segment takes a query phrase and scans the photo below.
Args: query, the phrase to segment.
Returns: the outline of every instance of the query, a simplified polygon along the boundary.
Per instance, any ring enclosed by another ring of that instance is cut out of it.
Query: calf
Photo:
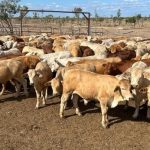
[[[63,86],[63,93],[61,98],[60,111],[60,117],[62,118],[64,114],[63,114],[66,103],[70,95],[73,94],[74,96],[73,98],[76,103],[78,99],[78,95],[83,98],[87,100],[97,99],[100,103],[102,114],[102,125],[105,129],[106,128],[108,124],[108,119],[107,115],[108,105],[110,102],[111,107],[115,107],[118,105],[119,101],[123,101],[126,99],[132,98],[132,94],[130,92],[130,85],[128,81],[126,80],[118,80],[116,77],[108,75],[101,75],[94,73],[91,72],[74,69],[67,72],[64,77]],[[77,105],[76,106],[76,114],[81,115],[81,114]]]
[[[138,115],[139,115],[139,110],[140,104],[144,98],[145,101],[148,97],[148,103],[147,105],[148,109],[147,114],[147,118],[150,119],[150,98],[149,94],[150,90],[149,84],[150,86],[150,68],[148,67],[146,68],[135,68],[131,69],[131,85],[135,88],[136,92],[135,99],[135,104],[136,108],[134,114],[133,113],[133,118],[137,119]],[[145,91],[143,94],[142,90],[143,88],[147,88],[148,89],[146,93]]]
[[[52,73],[50,68],[46,62],[40,62],[36,65],[35,69],[29,69],[28,74],[31,86],[33,83],[36,94],[37,99],[36,108],[39,108],[40,100],[42,97],[43,103],[44,106],[46,104],[47,96],[47,87],[44,86],[45,83],[52,79]]]

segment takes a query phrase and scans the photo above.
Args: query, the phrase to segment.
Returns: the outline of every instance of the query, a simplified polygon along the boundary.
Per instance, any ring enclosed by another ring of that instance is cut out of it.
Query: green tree
[[[13,34],[13,30],[12,19],[14,16],[16,14],[20,11],[18,10],[22,7],[18,4],[20,1],[21,0],[2,0],[0,3],[0,22],[3,27],[8,34]]]
[[[82,12],[82,8],[78,7],[76,7],[74,8],[75,16],[78,20],[78,24],[79,23],[80,13],[77,12]]]
[[[141,22],[143,26],[142,15],[140,14],[138,14],[134,17],[136,17],[136,20],[139,26],[140,26],[140,22]]]
[[[119,23],[120,26],[121,23],[121,19],[122,21],[121,16],[121,11],[122,10],[118,9],[117,14],[117,19]]]
[[[122,10],[118,9],[117,14],[117,18],[120,18],[121,16],[121,11]]]
[[[134,16],[130,17],[129,16],[126,20],[126,23],[134,24],[134,28],[135,27],[136,21],[136,17]]]

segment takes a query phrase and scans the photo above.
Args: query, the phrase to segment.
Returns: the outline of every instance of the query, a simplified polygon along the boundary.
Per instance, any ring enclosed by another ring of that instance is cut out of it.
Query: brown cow
[[[13,60],[17,60],[21,62],[23,64],[24,68],[24,73],[28,71],[30,69],[34,69],[36,66],[39,61],[40,63],[40,58],[36,56],[21,56],[13,58]]]
[[[111,75],[116,75],[121,74],[127,70],[129,68],[136,62],[138,61],[136,60],[129,60],[131,61],[126,60],[118,63],[109,63],[109,65],[105,66],[109,68],[106,68],[105,72],[106,72]],[[150,59],[142,59],[144,60],[140,60],[145,63],[149,66],[150,64]]]

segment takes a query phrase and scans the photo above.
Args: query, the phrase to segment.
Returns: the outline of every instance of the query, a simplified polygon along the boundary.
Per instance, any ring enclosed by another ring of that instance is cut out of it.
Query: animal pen
[[[82,12],[64,11],[57,11],[39,10],[20,10],[20,35],[33,34],[45,33],[50,34],[72,34],[70,35],[79,34],[85,34],[90,35],[90,18],[91,14],[88,12]],[[40,19],[36,19],[36,18],[31,21],[31,19],[27,19],[25,16],[29,13],[42,13],[43,16],[43,13],[53,13],[77,14],[82,14],[84,17],[85,21],[85,25],[81,27],[81,25],[79,22],[79,17],[77,23],[75,21],[75,25],[74,23],[70,21],[69,16],[67,21],[67,18],[55,17],[56,18],[51,17],[47,18],[42,16]],[[68,23],[64,23],[67,22],[68,20]],[[31,23],[27,23],[30,22],[32,22]]]
[[[124,19],[120,25],[115,22],[113,22],[113,19],[108,17],[109,18],[105,17],[95,18],[90,16],[92,16],[90,12],[82,12],[66,11],[62,11],[40,10],[19,10],[19,15],[12,18],[11,17],[13,28],[13,34],[16,35],[35,35],[43,33],[47,33],[49,35],[55,34],[58,35],[96,35],[101,36],[106,38],[110,38],[118,36],[126,36],[130,37],[135,36],[140,36],[144,37],[149,38],[149,36],[150,24],[148,20],[144,22],[144,26],[134,26],[131,24],[126,24],[125,19]],[[7,32],[6,32],[8,28],[3,26],[0,20],[0,35],[7,35],[11,33]]]

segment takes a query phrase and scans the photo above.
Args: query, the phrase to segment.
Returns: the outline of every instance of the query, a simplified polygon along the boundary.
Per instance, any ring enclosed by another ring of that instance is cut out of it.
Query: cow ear
[[[115,90],[114,88],[114,92],[119,91],[121,90],[119,86],[116,86]]]

